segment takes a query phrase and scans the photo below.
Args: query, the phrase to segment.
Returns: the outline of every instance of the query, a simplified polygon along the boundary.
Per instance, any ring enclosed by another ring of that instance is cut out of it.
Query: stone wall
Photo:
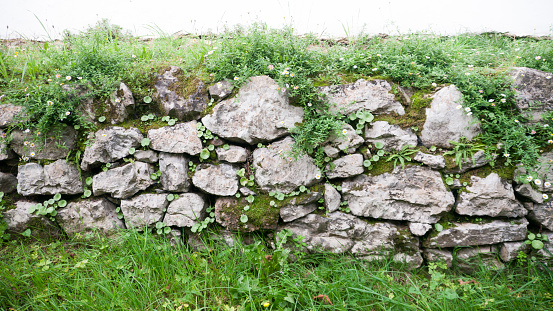
[[[207,227],[218,228],[225,239],[237,232],[272,232],[284,230],[303,236],[307,252],[326,250],[337,253],[347,252],[370,260],[388,256],[416,267],[427,261],[443,259],[451,266],[454,256],[463,264],[479,257],[484,263],[498,267],[530,249],[525,242],[529,229],[537,228],[553,239],[553,205],[547,198],[553,190],[549,185],[550,170],[545,171],[542,182],[519,184],[501,167],[492,168],[482,151],[457,166],[443,155],[461,137],[471,139],[480,133],[479,123],[462,107],[462,95],[454,85],[437,87],[430,96],[431,102],[424,112],[423,129],[403,128],[385,121],[346,124],[341,135],[328,139],[324,149],[328,164],[324,170],[319,169],[308,155],[295,160],[289,154],[294,141],[288,130],[303,121],[304,109],[290,104],[287,94],[269,76],[254,77],[231,98],[232,84],[223,81],[210,86],[207,94],[203,83],[187,99],[170,89],[178,80],[179,68],[171,67],[155,84],[157,91],[155,99],[163,113],[179,121],[143,132],[136,128],[116,126],[120,122],[135,117],[133,96],[123,83],[110,104],[116,114],[107,123],[114,124],[89,134],[79,163],[65,161],[70,150],[78,148],[77,132],[68,129],[61,138],[65,147],[51,140],[40,149],[29,142],[33,139],[23,130],[13,130],[11,144],[0,146],[0,190],[14,197],[14,208],[4,212],[4,218],[13,236],[26,232],[37,238],[64,234],[74,238],[96,229],[110,236],[119,228],[150,228],[191,244],[196,242],[198,232]],[[400,102],[391,92],[391,85],[385,80],[359,80],[351,84],[319,88],[333,104],[334,111],[369,121],[369,112],[378,118],[391,114],[400,119],[411,104],[408,97]],[[548,84],[538,92],[533,92],[532,81],[540,85],[543,74],[532,69],[516,68],[513,75],[518,82],[526,71],[535,78],[519,85],[522,110],[533,100],[545,102],[544,110],[551,110],[553,88]],[[385,161],[391,153],[407,146],[418,147],[404,167]],[[6,128],[22,107],[1,104],[0,126]],[[551,153],[544,155],[543,162],[553,158]],[[533,98],[534,94],[549,98]]]

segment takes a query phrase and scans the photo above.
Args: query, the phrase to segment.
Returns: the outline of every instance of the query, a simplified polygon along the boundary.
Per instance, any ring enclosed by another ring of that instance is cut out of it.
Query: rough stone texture
[[[510,222],[499,220],[495,220],[488,223],[479,224],[469,223],[453,223],[453,227],[444,230],[431,237],[423,242],[424,247],[438,248],[462,246],[485,245],[495,244],[503,242],[518,241],[525,240],[528,222],[525,218]]]
[[[544,201],[542,193],[538,191],[534,190],[530,184],[522,184],[516,186],[515,190],[517,194],[533,202],[541,204]]]
[[[434,171],[427,167],[415,166],[407,166],[404,171],[399,166],[391,173],[385,173],[377,176],[367,175],[361,175],[343,182],[342,187],[343,200],[347,201],[352,214],[359,216],[396,220],[404,220],[423,223],[436,223],[440,218],[442,213],[448,212],[453,207],[454,201],[453,194],[446,190],[439,172]]]
[[[326,155],[330,157],[336,157],[341,150],[349,154],[354,153],[359,146],[364,143],[364,139],[356,133],[355,129],[350,125],[346,123],[342,128],[342,134],[345,129],[346,133],[344,137],[333,134],[330,137],[327,144],[324,148]]]
[[[168,126],[157,129],[153,129],[149,130],[147,135],[151,142],[150,148],[159,151],[171,153],[186,153],[192,155],[196,155],[200,153],[202,149],[202,142],[198,136],[197,123],[196,121],[189,121],[191,122],[181,123],[174,126]]]
[[[9,193],[16,191],[17,187],[18,180],[17,179],[14,175],[7,173],[0,172],[0,192]]]
[[[203,117],[202,121],[206,128],[220,137],[233,141],[254,144],[272,141],[289,133],[288,129],[303,121],[303,109],[289,105],[287,93],[278,90],[278,84],[267,76],[251,77],[249,82],[240,89],[237,97],[226,100],[216,105],[213,109],[212,114]]]
[[[333,104],[332,111],[339,111],[346,116],[361,110],[367,110],[377,115],[384,114],[388,114],[394,112],[400,115],[406,114],[403,107],[399,102],[394,99],[394,95],[390,93],[391,89],[391,85],[385,80],[375,80],[369,81],[361,79],[351,84],[322,87],[318,88],[321,93],[327,94],[330,103]]]
[[[120,83],[119,87],[106,102],[106,113],[109,114],[111,124],[121,123],[128,119],[130,115],[134,114],[135,103],[133,95],[130,89],[124,83]]]
[[[171,202],[168,206],[164,221],[167,226],[187,227],[191,227],[200,221],[204,220],[205,218],[207,203],[202,196],[194,193],[185,193],[179,194],[179,198]]]
[[[262,190],[267,191],[275,190],[287,194],[291,192],[298,187],[302,186],[309,186],[313,185],[319,181],[321,177],[321,171],[313,164],[313,159],[306,155],[295,161],[291,158],[282,159],[282,156],[290,152],[293,142],[291,136],[274,143],[269,147],[256,149],[253,153],[253,164],[255,171],[255,180]]]
[[[467,192],[461,192],[455,209],[456,213],[463,215],[476,216],[507,217],[522,217],[526,215],[527,211],[520,202],[516,200],[512,186],[509,182],[500,178],[496,173],[491,173],[486,178],[482,178],[475,176],[471,176],[471,180],[472,186],[466,186]]]
[[[131,197],[136,193],[147,188],[155,182],[149,177],[153,172],[151,165],[146,163],[136,161],[117,168],[111,169],[105,172],[101,172],[93,177],[93,192],[95,196],[101,195],[107,193],[116,198],[125,199]]]
[[[449,141],[458,141],[460,137],[465,136],[470,140],[480,133],[480,127],[478,123],[472,123],[473,117],[468,115],[463,109],[456,109],[457,105],[462,104],[462,94],[455,86],[451,85],[436,92],[431,103],[431,107],[426,109],[426,120],[421,133],[421,139],[423,144],[427,147],[435,146],[446,148],[453,148]]]
[[[165,209],[166,209],[169,203],[166,198],[167,194],[142,194],[127,200],[121,200],[121,208],[127,227],[140,229],[153,226],[157,222],[162,221]]]
[[[509,71],[509,75],[514,79],[514,86],[518,93],[517,96],[517,106],[524,114],[528,113],[533,117],[529,122],[538,122],[542,121],[541,114],[553,110],[553,84],[552,73],[549,73],[534,69],[523,67],[514,67]],[[539,105],[536,103],[541,103],[544,105]],[[549,79],[545,78],[549,76]]]
[[[501,259],[505,262],[508,262],[513,260],[516,259],[520,251],[524,253],[528,253],[532,248],[530,245],[521,241],[519,242],[507,242],[502,244],[500,248],[499,255]]]
[[[105,198],[89,198],[89,199],[77,202],[68,203],[67,208],[59,209],[56,218],[57,223],[62,227],[69,237],[72,237],[79,233],[90,232],[96,229],[106,235],[114,234],[119,228],[125,228],[123,221],[117,218],[116,206]]]
[[[424,249],[423,251],[423,255],[425,259],[429,262],[441,261],[442,260],[446,263],[447,267],[451,269],[453,261],[453,256],[451,252],[451,251],[443,249]]]
[[[155,84],[156,92],[155,96],[159,101],[162,112],[166,115],[177,118],[180,120],[196,120],[200,118],[200,114],[207,108],[207,98],[205,90],[205,86],[203,82],[198,80],[187,82],[190,85],[195,82],[195,91],[186,98],[176,92],[182,90],[183,86],[178,83],[182,83],[185,78],[181,69],[175,66],[172,66],[161,75],[157,75],[157,80]]]
[[[129,155],[129,149],[138,147],[143,137],[139,129],[133,128],[125,129],[121,127],[108,127],[90,135],[89,139],[93,141],[93,144],[85,148],[81,165],[81,170],[87,170],[92,167],[107,163],[113,162]]]
[[[365,135],[366,142],[374,144],[374,143],[379,142],[384,143],[384,150],[388,151],[393,150],[401,150],[405,146],[410,145],[416,148],[417,144],[417,136],[411,129],[403,130],[397,125],[392,125],[385,121],[375,121],[366,126]]]
[[[150,150],[137,150],[133,155],[136,160],[139,161],[147,163],[154,163],[158,162],[159,158],[158,153],[154,151]]]
[[[544,242],[544,248],[539,250],[538,249],[537,255],[548,258],[550,258],[552,257],[550,253],[553,253],[553,232],[549,231],[543,231],[542,234],[548,237],[548,241],[546,242]],[[545,252],[547,251],[544,249],[546,249],[550,252]]]
[[[317,209],[317,205],[313,203],[312,204],[302,205],[289,205],[280,209],[280,216],[284,222],[290,222],[297,219],[305,216],[311,213]]]
[[[549,199],[549,201],[542,204],[536,204],[538,203],[533,204],[533,209],[529,213],[527,218],[534,221],[546,228],[553,231],[553,201]]]
[[[221,196],[230,196],[235,195],[239,188],[238,177],[236,173],[238,170],[235,166],[223,163],[218,165],[208,164],[199,165],[196,169],[194,176],[192,178],[192,182],[197,188],[210,194]]]
[[[461,162],[461,169],[458,165],[454,167],[445,169],[443,173],[452,174],[460,174],[476,168],[481,167],[487,165],[491,160],[487,159],[484,151],[477,151],[472,158],[464,159]]]
[[[229,96],[231,94],[234,87],[233,86],[229,81],[225,80],[216,83],[208,88],[209,94],[212,99],[213,97],[213,100],[218,101],[222,100]]]
[[[27,156],[32,159],[41,159],[50,160],[65,159],[70,151],[70,150],[74,149],[77,137],[77,133],[73,128],[68,126],[60,133],[48,133],[46,141],[44,145],[34,141],[36,138],[36,134],[31,132],[27,133],[19,130],[14,130],[11,135],[12,139],[10,146],[15,153],[22,157]],[[60,136],[58,141],[57,135]],[[36,146],[32,147],[31,143]],[[32,155],[33,151],[36,155]]]
[[[251,195],[255,196],[256,194],[255,192],[246,187],[241,187],[239,190],[242,195],[247,196]]]
[[[243,197],[239,200],[234,197],[218,197],[214,206],[215,221],[227,229],[227,230],[245,232],[252,232],[258,230],[273,230],[277,229],[279,218],[279,213],[271,211],[269,206],[267,206],[267,211],[258,216],[252,215],[252,208],[248,211],[244,211],[243,207],[250,204]],[[242,223],[240,219],[243,214],[249,217],[249,218],[247,223]],[[266,209],[264,205],[262,209]]]
[[[325,183],[324,194],[324,205],[327,209],[329,213],[331,213],[338,210],[340,206],[341,196],[339,192],[331,185],[327,183]]]
[[[541,180],[543,185],[538,186],[537,189],[543,193],[547,193],[552,194],[553,192],[553,186],[545,187],[545,182],[549,182],[549,183],[553,184],[553,151],[549,151],[542,154],[538,159],[538,163],[537,167],[536,172]],[[526,174],[525,168],[519,167],[515,172],[514,180],[517,180],[517,177],[521,174]]]
[[[13,124],[14,124],[14,118],[19,115],[24,108],[25,107],[8,104],[0,104],[0,128],[6,128]]]
[[[295,236],[299,235],[303,236],[307,251],[314,252],[320,249],[336,253],[350,252],[356,256],[368,259],[380,259],[384,256],[389,256],[391,252],[403,252],[395,255],[393,259],[399,261],[403,259],[412,266],[418,267],[423,262],[418,245],[418,240],[409,233],[407,227],[384,222],[368,223],[351,215],[338,212],[334,212],[325,217],[315,214],[311,214],[279,227],[279,230],[286,229],[291,230]]]
[[[31,195],[52,195],[57,193],[64,194],[78,194],[83,192],[83,182],[81,181],[78,169],[75,165],[66,163],[65,160],[60,159],[43,167],[36,163],[29,163],[25,165],[19,166],[17,178],[18,182],[17,189],[18,193],[24,196]]]
[[[13,152],[9,149],[8,149],[6,144],[3,141],[3,139],[0,139],[0,161],[6,160],[9,159],[13,157]],[[0,137],[4,137],[5,133],[4,131],[0,130]]]
[[[463,248],[456,252],[456,259],[457,267],[462,271],[466,273],[471,273],[483,267],[490,269],[495,269],[495,270],[504,268],[504,264],[499,260],[498,256],[499,250],[497,246],[493,245],[488,245],[484,246],[480,246],[472,248]]]
[[[31,230],[31,237],[39,239],[55,238],[62,234],[54,223],[43,216],[31,214],[28,211],[30,207],[37,204],[39,202],[23,201],[19,201],[15,203],[16,207],[15,209],[8,210],[3,212],[3,216],[7,226],[7,233],[18,235],[29,229]]]
[[[220,147],[216,149],[217,156],[220,161],[225,161],[231,163],[239,163],[246,162],[248,154],[248,153],[247,149],[238,146],[230,145],[228,150],[223,149],[225,148]]]
[[[363,165],[363,156],[360,154],[351,154],[338,159],[334,160],[335,167],[332,171],[330,168],[330,163],[326,168],[326,174],[329,179],[340,178],[346,178],[362,174],[364,170]]]
[[[190,185],[190,179],[188,176],[188,165],[189,159],[181,154],[160,153],[159,158],[159,167],[161,174],[160,180],[162,185],[162,189],[175,192],[185,192],[189,191]]]
[[[428,166],[433,169],[439,170],[445,168],[446,164],[444,157],[440,155],[434,155],[426,154],[422,152],[419,151],[413,158],[414,161],[420,162]]]
[[[412,234],[416,236],[423,236],[433,227],[429,224],[417,223],[410,223],[409,225],[409,229]]]

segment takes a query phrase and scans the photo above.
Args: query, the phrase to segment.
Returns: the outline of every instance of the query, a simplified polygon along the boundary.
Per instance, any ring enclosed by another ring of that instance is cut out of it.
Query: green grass
[[[509,269],[495,271],[482,268],[471,275],[464,275],[438,264],[431,264],[429,268],[410,271],[388,262],[364,262],[345,255],[322,254],[303,256],[297,262],[286,262],[286,253],[281,250],[272,251],[259,242],[247,246],[237,241],[236,247],[228,247],[212,240],[203,240],[207,247],[201,251],[194,251],[183,246],[172,247],[166,240],[131,231],[122,231],[115,239],[98,236],[87,242],[73,240],[61,240],[49,244],[20,242],[9,243],[0,250],[0,306],[4,311],[11,307],[15,310],[482,310],[550,310],[553,305],[553,273],[538,264],[515,264]],[[333,305],[325,304],[313,298],[319,295],[327,295]],[[262,306],[266,301],[270,303],[269,307]]]

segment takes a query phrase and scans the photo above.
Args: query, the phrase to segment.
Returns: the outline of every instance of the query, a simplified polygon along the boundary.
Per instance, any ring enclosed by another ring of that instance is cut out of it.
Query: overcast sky
[[[80,31],[104,18],[131,31],[136,35],[151,35],[156,33],[151,28],[158,28],[167,33],[173,33],[180,30],[198,34],[210,31],[217,32],[225,27],[238,24],[247,25],[257,21],[266,22],[269,26],[279,28],[285,25],[292,25],[298,34],[310,32],[320,35],[337,37],[358,34],[362,31],[369,34],[384,33],[393,34],[426,31],[442,34],[491,31],[510,32],[520,35],[549,35],[553,33],[553,0],[378,0],[336,0],[332,1],[322,0],[289,1],[285,0],[209,0],[205,1],[127,0],[97,0],[93,1],[71,0],[0,0],[0,38],[15,38],[23,36],[30,39],[44,39],[50,36],[59,38],[62,30]],[[48,34],[43,28],[41,21],[48,30]]]

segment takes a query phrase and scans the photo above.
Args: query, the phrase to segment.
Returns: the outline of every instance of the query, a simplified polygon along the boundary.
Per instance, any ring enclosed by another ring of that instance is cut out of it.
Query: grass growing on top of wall
[[[388,262],[371,263],[344,256],[325,253],[308,256],[296,253],[297,262],[286,262],[287,253],[280,249],[270,250],[262,244],[243,245],[238,241],[235,247],[228,247],[211,240],[205,240],[206,249],[196,252],[185,247],[173,247],[165,240],[132,231],[121,231],[115,240],[97,236],[89,242],[65,240],[48,244],[20,244],[13,242],[0,249],[0,307],[4,310],[274,310],[524,310],[550,310],[553,306],[553,272],[522,257],[508,269],[496,271],[481,267],[472,276],[461,274],[440,264],[430,264],[428,268],[407,272],[402,266]]]

